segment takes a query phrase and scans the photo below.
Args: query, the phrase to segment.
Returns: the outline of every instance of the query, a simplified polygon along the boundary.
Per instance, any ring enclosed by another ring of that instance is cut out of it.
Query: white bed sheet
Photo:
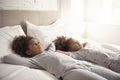
[[[0,80],[58,80],[58,79],[48,72],[43,70],[32,69],[24,66],[14,65],[2,63],[0,63]]]

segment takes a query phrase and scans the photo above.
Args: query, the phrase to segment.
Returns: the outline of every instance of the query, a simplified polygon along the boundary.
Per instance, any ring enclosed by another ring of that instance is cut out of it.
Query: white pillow
[[[8,26],[1,28],[0,29],[0,46],[1,44],[0,52],[0,58],[8,54],[13,53],[13,51],[11,49],[11,44],[15,36],[25,35],[25,34],[23,30],[20,25],[15,25],[17,26]]]
[[[26,21],[27,31],[27,35],[37,38],[42,44],[45,49],[48,45],[50,43],[54,40],[59,36],[65,35],[64,31],[62,27],[63,27],[63,24],[59,22],[61,21],[57,21],[51,25],[43,26],[38,26],[33,24],[28,21]]]

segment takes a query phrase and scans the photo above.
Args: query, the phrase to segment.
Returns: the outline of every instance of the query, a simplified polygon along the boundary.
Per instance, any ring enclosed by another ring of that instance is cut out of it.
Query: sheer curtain
[[[68,11],[69,16],[67,16],[69,19],[68,24],[70,25],[66,26],[66,31],[68,35],[74,37],[78,39],[81,37],[98,41],[99,42],[106,42],[111,43],[120,44],[120,39],[118,34],[120,34],[120,4],[120,0],[67,0],[65,1],[69,1],[69,6],[66,6],[70,8],[68,10],[67,7],[65,11],[69,10]],[[63,1],[64,3],[64,0]]]
[[[88,22],[92,22],[101,23],[107,24],[111,23],[112,11],[112,0],[85,0],[86,2],[85,1],[86,7],[86,17]]]
[[[60,7],[65,7],[61,9],[63,9],[62,16],[64,15],[64,17],[62,18],[69,20],[68,22],[69,24],[69,28],[68,26],[67,31],[69,31],[69,34],[72,36],[78,37],[81,36],[85,38],[86,37],[87,37],[86,33],[85,30],[86,32],[86,27],[87,27],[89,23],[94,23],[107,24],[111,23],[112,7],[112,0],[67,0],[65,1],[63,0],[62,3],[63,6]]]

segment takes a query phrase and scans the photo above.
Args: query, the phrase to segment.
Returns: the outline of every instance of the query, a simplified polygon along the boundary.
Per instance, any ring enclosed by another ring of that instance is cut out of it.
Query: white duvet
[[[118,45],[106,43],[99,43],[95,41],[91,40],[85,40],[89,43],[85,46],[93,49],[98,49],[102,50],[107,49],[114,52],[119,53],[120,53],[120,46]]]
[[[31,69],[27,67],[16,65],[7,64],[1,63],[0,66],[0,80],[57,80],[57,78],[56,78],[52,75],[46,71],[43,70]]]

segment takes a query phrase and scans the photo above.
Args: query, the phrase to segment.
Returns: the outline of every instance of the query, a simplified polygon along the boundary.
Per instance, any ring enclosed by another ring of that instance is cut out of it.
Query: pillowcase
[[[11,49],[11,44],[14,38],[14,37],[22,35],[26,35],[25,34],[23,30],[20,25],[15,25],[17,26],[8,26],[1,28],[0,29],[0,46],[1,44],[0,53],[0,58],[8,54],[13,53],[13,51]]]
[[[31,36],[36,38],[40,41],[44,48],[47,48],[48,44],[52,42],[54,40],[59,36],[61,36],[65,34],[63,28],[62,29],[63,25],[59,20],[54,23],[50,25],[44,26],[38,26],[33,24],[28,21],[25,22],[27,27],[27,35]]]

